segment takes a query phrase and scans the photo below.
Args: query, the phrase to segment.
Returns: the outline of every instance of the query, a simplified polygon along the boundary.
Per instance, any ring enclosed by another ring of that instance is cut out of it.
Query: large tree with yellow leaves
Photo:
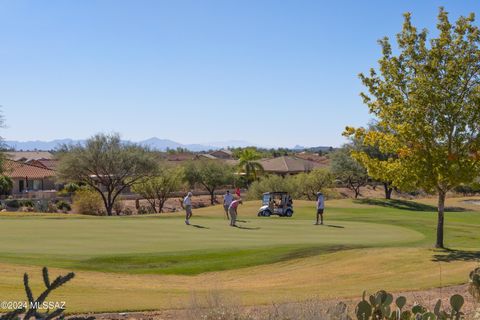
[[[454,24],[450,23],[447,12],[440,7],[437,26],[439,34],[427,41],[427,30],[418,31],[412,24],[410,13],[405,14],[403,29],[397,36],[398,50],[393,50],[388,37],[379,41],[383,53],[378,70],[372,69],[369,75],[360,74],[361,81],[368,89],[368,93],[362,93],[363,100],[377,121],[379,130],[367,130],[363,128],[346,128],[345,135],[355,137],[365,145],[376,146],[382,153],[396,155],[383,159],[369,156],[366,152],[358,151],[352,155],[368,169],[370,177],[390,182],[401,189],[421,188],[426,191],[438,194],[438,217],[436,247],[444,248],[444,216],[445,200],[447,192],[461,183],[468,183],[479,174],[480,160],[480,49],[480,29],[474,25],[474,14],[459,18]]]

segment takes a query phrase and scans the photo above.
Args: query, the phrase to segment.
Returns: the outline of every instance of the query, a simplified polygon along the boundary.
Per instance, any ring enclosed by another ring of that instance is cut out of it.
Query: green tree
[[[291,194],[295,194],[296,190],[298,190],[296,182],[292,177],[288,177],[284,178],[280,176],[276,175],[267,175],[262,177],[258,180],[253,182],[248,190],[247,195],[248,200],[254,200],[261,199],[263,193],[268,192],[287,192]]]
[[[156,213],[162,213],[164,205],[173,192],[178,191],[182,188],[184,177],[183,168],[179,167],[172,167],[161,165],[155,172],[153,176],[144,178],[132,186],[132,191],[139,194],[148,201],[152,209]]]
[[[13,188],[13,182],[9,177],[5,176],[0,176],[0,193],[1,195],[5,195],[10,194]]]
[[[313,170],[309,173],[302,173],[292,177],[288,177],[288,179],[296,179],[295,185],[297,186],[295,194],[301,197],[305,197],[310,200],[316,199],[317,193],[321,191],[325,193],[327,189],[332,187],[334,183],[334,176],[329,169],[323,168],[318,168]]]
[[[394,185],[403,189],[412,188],[420,188],[426,191],[438,193],[438,214],[436,247],[444,248],[444,207],[447,192],[462,183],[468,183],[478,176],[480,155],[479,149],[480,143],[480,53],[479,49],[480,35],[479,28],[475,26],[473,13],[466,17],[460,17],[455,24],[451,24],[446,11],[440,7],[437,26],[439,34],[428,42],[426,29],[419,32],[412,24],[410,14],[405,14],[403,29],[397,36],[398,54],[394,54],[388,37],[379,41],[382,48],[383,55],[379,62],[379,71],[372,69],[368,76],[361,74],[360,78],[369,91],[362,94],[364,101],[378,121],[378,125],[385,130],[372,132],[361,128],[347,128],[345,134],[354,136],[368,145],[378,145],[382,153],[393,153],[398,156],[394,159],[383,160],[372,158],[361,151],[357,154],[369,168],[377,167],[378,175],[387,172]],[[377,173],[370,170],[371,174],[376,177]]]
[[[354,138],[352,142],[354,148],[352,156],[366,168],[369,176],[374,177],[377,181],[381,182],[384,187],[385,195],[385,199],[391,199],[391,195],[394,189],[392,182],[393,179],[392,174],[396,174],[388,170],[383,170],[382,168],[375,166],[371,166],[368,159],[375,159],[384,163],[386,163],[397,158],[396,153],[390,153],[382,152],[377,141],[376,143],[365,144],[363,140]],[[384,130],[375,123],[371,123],[368,127],[368,131],[380,131]],[[358,156],[359,153],[367,155],[367,157]]]
[[[361,187],[365,186],[368,182],[368,175],[366,169],[356,160],[352,158],[351,153],[354,148],[350,145],[344,145],[343,147],[331,153],[330,157],[332,162],[331,166],[332,168],[332,172],[336,179],[338,179],[341,183],[354,192],[355,200],[360,194]]]
[[[146,148],[133,144],[123,144],[118,134],[107,135],[105,134],[97,134],[85,142],[85,145],[78,144],[76,145],[64,146],[60,152],[60,160],[58,172],[59,178],[64,181],[72,181],[86,184],[101,195],[106,211],[107,215],[111,216],[114,212],[114,204],[121,192],[132,186],[141,179],[151,174],[155,170],[156,162]]]
[[[257,160],[261,159],[261,155],[255,149],[247,148],[242,150],[239,154],[239,166],[241,173],[245,174],[248,184],[258,179],[259,176],[263,174],[264,170],[263,166]]]
[[[219,187],[228,185],[233,182],[233,169],[230,165],[218,160],[204,159],[206,160],[198,160],[187,163],[184,168],[184,175],[185,179],[192,187],[198,184],[204,187],[209,193],[211,197],[211,205],[215,204],[215,192]]]

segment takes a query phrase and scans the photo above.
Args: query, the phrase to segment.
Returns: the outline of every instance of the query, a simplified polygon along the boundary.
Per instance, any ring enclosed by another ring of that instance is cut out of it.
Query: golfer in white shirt
[[[186,225],[190,225],[190,223],[189,221],[192,216],[192,206],[191,197],[193,196],[192,192],[188,192],[187,196],[184,198],[183,203],[186,213],[186,218],[185,223]]]
[[[229,190],[228,189],[225,195],[224,194],[223,205],[226,215],[227,219],[229,219],[229,207],[232,202],[233,202],[234,198],[232,194],[231,194]]]

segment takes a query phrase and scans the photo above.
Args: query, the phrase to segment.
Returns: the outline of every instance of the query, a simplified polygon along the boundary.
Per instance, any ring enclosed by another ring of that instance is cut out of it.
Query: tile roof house
[[[55,185],[54,179],[55,177],[55,171],[41,166],[26,163],[18,161],[14,161],[6,158],[3,162],[4,175],[13,180],[13,187],[12,194],[21,194],[27,191],[36,191],[55,190]]]
[[[11,159],[9,160],[20,161],[25,162],[31,160],[47,160],[54,159],[54,155],[52,153],[45,151],[9,151],[11,152],[6,152],[6,158]]]
[[[330,165],[330,159],[327,157],[323,155],[322,156],[317,154],[318,153],[305,152],[295,153],[295,157],[306,160],[314,161],[315,162],[328,166]]]
[[[56,169],[59,162],[59,160],[57,159],[42,159],[38,160],[30,160],[25,162],[25,163],[34,165],[42,167],[49,169],[54,170]]]
[[[265,172],[270,173],[277,174],[282,176],[295,174],[312,171],[314,169],[323,167],[327,166],[314,161],[302,159],[297,157],[291,156],[282,156],[276,158],[259,160],[258,162],[263,166]]]
[[[230,150],[226,149],[221,149],[223,150],[218,150],[210,152],[209,154],[214,157],[218,159],[228,160],[232,160],[233,158],[233,154]]]
[[[166,160],[167,161],[178,162],[189,161],[194,159],[195,157],[195,155],[191,153],[167,153],[162,155],[162,159]]]

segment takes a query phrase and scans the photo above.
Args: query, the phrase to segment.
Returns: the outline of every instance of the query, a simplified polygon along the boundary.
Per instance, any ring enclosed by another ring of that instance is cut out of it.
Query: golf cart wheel
[[[285,216],[288,217],[292,217],[293,213],[293,211],[291,210],[287,210]]]
[[[262,212],[262,215],[265,217],[269,217],[271,215],[270,212],[271,211],[266,210]]]

